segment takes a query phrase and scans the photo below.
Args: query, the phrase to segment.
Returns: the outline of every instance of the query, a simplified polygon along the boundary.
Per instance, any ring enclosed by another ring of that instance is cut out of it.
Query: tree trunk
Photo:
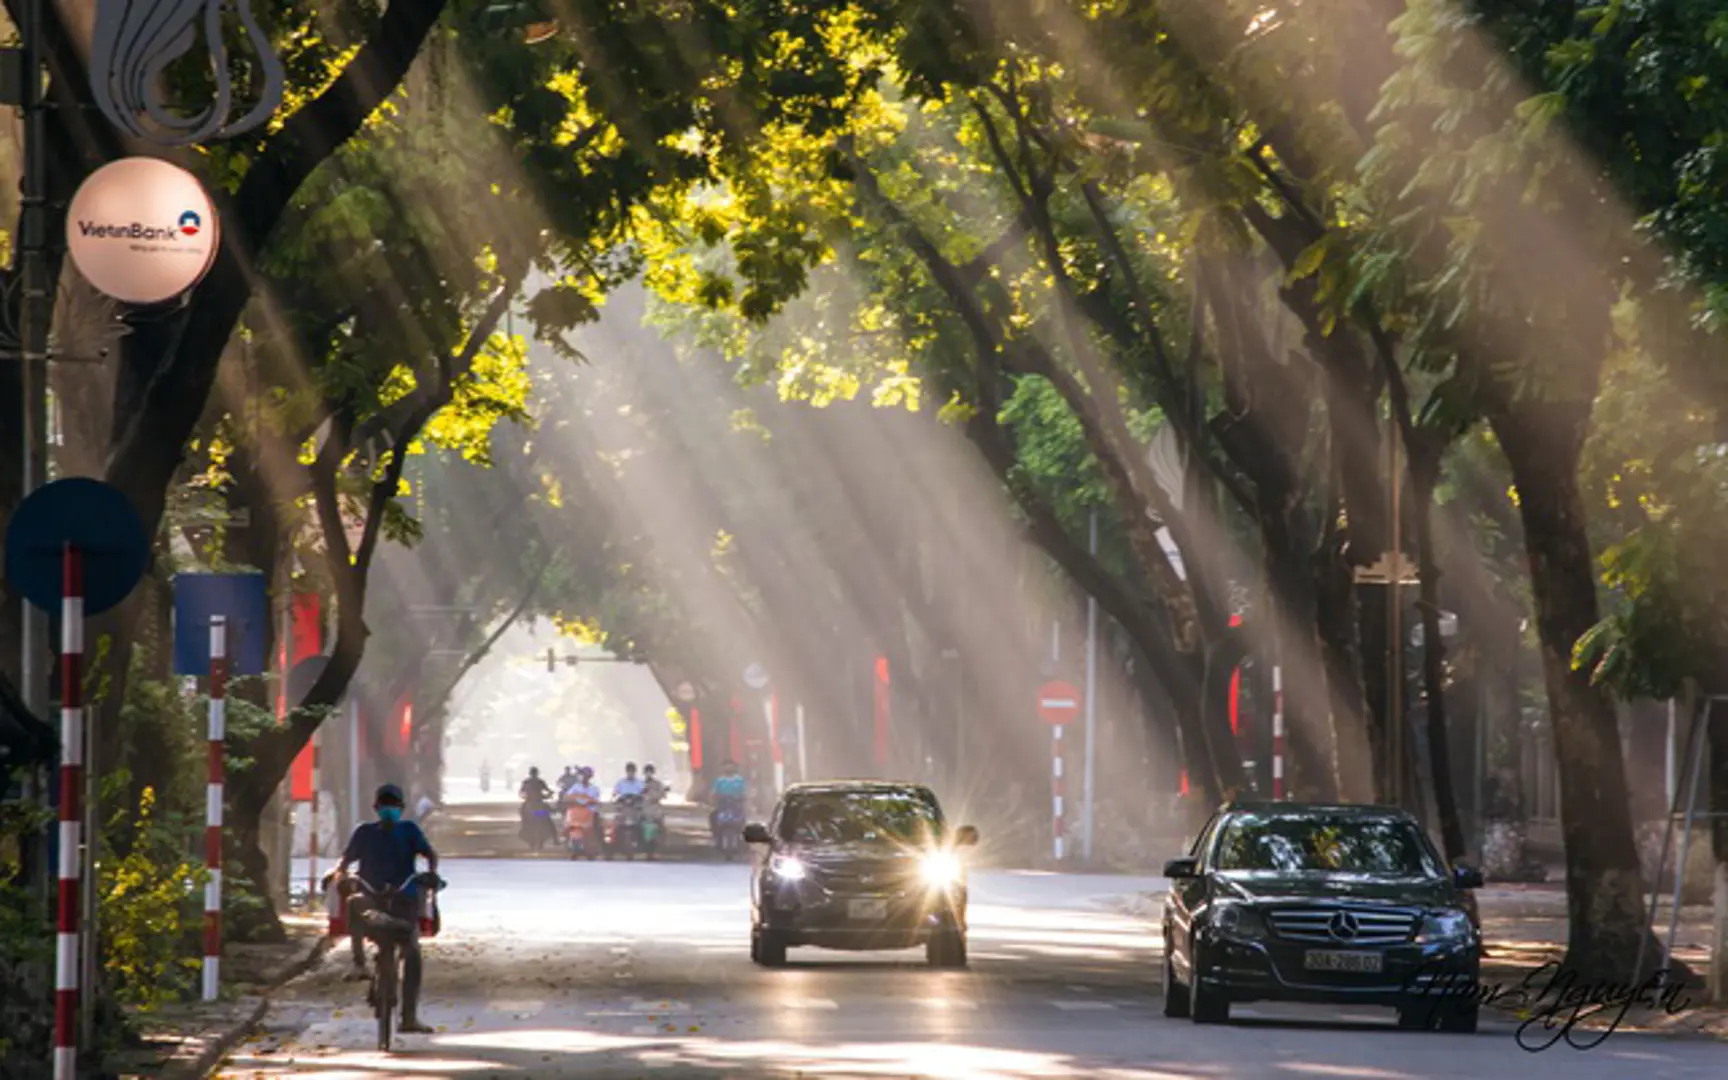
[[[1490,422],[1512,469],[1522,518],[1558,767],[1569,920],[1567,966],[1582,980],[1625,980],[1627,958],[1635,956],[1646,932],[1646,913],[1615,709],[1606,692],[1590,684],[1589,673],[1573,668],[1573,645],[1599,621],[1595,576],[1577,470],[1590,405],[1523,401],[1489,411]]]
[[[1446,858],[1454,862],[1464,857],[1467,846],[1455,788],[1446,706],[1445,675],[1445,645],[1441,632],[1439,585],[1440,575],[1435,549],[1432,525],[1434,482],[1438,469],[1437,461],[1418,462],[1412,447],[1413,511],[1418,551],[1420,604],[1423,633],[1423,671],[1427,721],[1427,737],[1434,795]]]

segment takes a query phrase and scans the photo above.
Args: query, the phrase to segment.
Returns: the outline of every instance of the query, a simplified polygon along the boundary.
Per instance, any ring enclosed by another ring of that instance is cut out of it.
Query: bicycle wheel
[[[398,968],[395,949],[392,945],[380,944],[375,964],[375,978],[376,982],[375,1001],[377,1012],[378,1050],[388,1053],[391,1048],[393,1020],[396,1006]]]

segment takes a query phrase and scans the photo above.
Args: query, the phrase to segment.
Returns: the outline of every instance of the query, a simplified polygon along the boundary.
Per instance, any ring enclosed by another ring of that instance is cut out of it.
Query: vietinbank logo
[[[103,223],[79,219],[76,224],[81,235],[93,239],[111,239],[135,242],[174,241],[183,235],[192,236],[198,233],[201,222],[197,215],[189,211],[182,215],[178,223],[170,226],[155,226],[136,221],[124,224],[112,223]]]

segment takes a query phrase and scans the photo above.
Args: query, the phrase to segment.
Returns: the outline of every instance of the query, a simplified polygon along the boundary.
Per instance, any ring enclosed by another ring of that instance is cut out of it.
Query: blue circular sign
[[[64,552],[69,545],[81,552],[85,615],[95,615],[119,605],[130,593],[147,569],[151,548],[140,518],[126,495],[98,479],[68,478],[45,485],[28,496],[18,507],[6,529],[4,565],[8,585],[37,607],[58,614],[62,599]]]

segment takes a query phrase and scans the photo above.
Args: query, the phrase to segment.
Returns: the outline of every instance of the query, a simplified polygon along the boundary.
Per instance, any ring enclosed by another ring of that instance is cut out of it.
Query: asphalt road
[[[446,862],[445,933],[429,946],[425,1020],[439,1029],[436,1035],[406,1037],[395,1055],[379,1055],[362,984],[342,982],[344,952],[277,1002],[263,1034],[231,1058],[225,1077],[306,1076],[321,1080],[551,1076],[753,1076],[1104,1077],[1116,1080],[1174,1080],[1179,1077],[1376,1080],[1525,1077],[1533,1070],[1564,1069],[1569,1080],[1647,1075],[1721,1078],[1728,1048],[1707,1039],[1619,1033],[1586,1053],[1562,1044],[1533,1056],[1513,1037],[1520,1020],[1486,1013],[1480,1034],[1461,1036],[1396,1031],[1388,1011],[1239,1006],[1229,1027],[1203,1027],[1162,1017],[1154,927],[1114,911],[1112,899],[1156,887],[1156,879],[980,872],[972,882],[971,968],[963,972],[930,971],[919,953],[845,954],[795,948],[785,970],[760,970],[747,960],[746,869],[741,865],[582,863],[524,860]]]

